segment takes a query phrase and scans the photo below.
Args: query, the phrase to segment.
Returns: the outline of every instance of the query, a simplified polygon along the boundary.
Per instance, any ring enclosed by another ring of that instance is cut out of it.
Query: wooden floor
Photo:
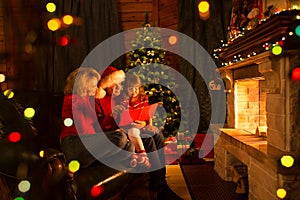
[[[190,195],[182,173],[179,165],[167,165],[166,167],[167,171],[166,178],[167,178],[167,182],[170,188],[178,195],[185,200],[191,200],[191,196]],[[154,191],[149,190],[149,178],[145,173],[145,176],[143,176],[134,182],[130,187],[131,188],[122,193],[124,194],[125,193],[126,195],[125,200],[154,200],[156,199],[156,195]]]

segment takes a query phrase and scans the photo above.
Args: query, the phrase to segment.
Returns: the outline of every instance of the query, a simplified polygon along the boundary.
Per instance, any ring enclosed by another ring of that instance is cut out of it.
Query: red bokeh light
[[[56,41],[58,45],[63,46],[67,46],[69,44],[70,40],[68,36],[64,36],[57,38],[57,41]]]
[[[104,191],[104,186],[102,185],[98,186],[97,184],[95,187],[94,185],[91,189],[90,193],[91,197],[97,197],[101,195]]]
[[[293,69],[291,76],[291,79],[294,81],[300,81],[300,67],[296,67],[298,68]]]
[[[9,134],[8,139],[10,142],[18,142],[21,138],[21,134],[18,132],[13,132]]]

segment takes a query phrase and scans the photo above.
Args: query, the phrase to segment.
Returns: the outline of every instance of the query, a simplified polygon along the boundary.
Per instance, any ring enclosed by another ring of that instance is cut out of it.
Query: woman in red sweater
[[[103,88],[97,88],[97,84],[101,78],[99,74],[94,68],[85,68],[81,67],[70,73],[66,80],[64,91],[64,99],[62,109],[62,119],[64,123],[60,137],[61,147],[68,161],[75,160],[79,161],[81,167],[86,167],[98,160],[106,164],[123,167],[126,167],[130,160],[128,152],[134,152],[134,146],[128,139],[126,133],[119,130],[115,130],[112,132],[103,132],[98,121],[94,106],[90,102],[90,98],[94,98],[96,91],[102,98],[105,94]],[[121,81],[122,78],[118,79],[110,80],[106,81],[105,87],[108,87],[115,82]]]

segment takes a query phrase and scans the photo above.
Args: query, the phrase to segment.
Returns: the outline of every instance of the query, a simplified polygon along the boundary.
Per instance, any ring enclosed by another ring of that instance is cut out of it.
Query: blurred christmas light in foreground
[[[295,31],[296,35],[300,37],[300,25],[298,25],[295,29]]]
[[[29,120],[33,118],[35,114],[35,110],[34,109],[29,107],[30,108],[26,108],[24,111],[24,115],[25,119],[29,119]]]
[[[198,5],[198,9],[200,13],[205,13],[209,11],[209,6],[210,6],[208,2],[206,1],[200,1],[200,3]]]
[[[4,74],[0,74],[0,83],[4,82],[6,78]]]
[[[44,150],[42,150],[39,152],[39,156],[42,158],[43,158],[45,154]]]
[[[74,160],[70,161],[70,162],[68,166],[70,172],[74,173],[79,170],[80,166],[80,164],[77,160]]]
[[[298,68],[294,68],[292,71],[291,77],[292,81],[300,81],[300,67],[296,67]]]
[[[69,127],[73,125],[73,120],[70,118],[66,118],[64,121],[64,125],[67,127]]]
[[[4,95],[9,99],[10,99],[14,97],[14,92],[10,89],[8,89],[4,91]]]
[[[58,30],[61,26],[61,21],[57,18],[53,18],[51,19],[47,22],[47,26],[49,30],[54,31]]]
[[[55,12],[56,8],[56,5],[52,2],[50,2],[46,4],[46,10],[51,13],[54,12]]]
[[[15,142],[13,143],[20,141],[21,137],[21,134],[18,132],[13,132],[8,135],[8,140],[11,142]]]
[[[176,44],[177,42],[177,37],[173,35],[169,37],[168,42],[172,45]]]
[[[278,189],[277,189],[276,193],[277,197],[281,199],[285,198],[287,193],[285,189],[281,188],[280,188]]]
[[[91,197],[95,197],[94,198],[99,196],[103,193],[104,189],[104,186],[102,185],[96,185],[92,187],[90,193]]]
[[[14,200],[24,200],[24,198],[22,197],[15,197]]]
[[[63,46],[67,46],[68,45],[70,41],[69,37],[65,35],[66,36],[64,36],[57,38],[56,42],[57,42],[58,45]]]
[[[279,45],[275,45],[271,48],[273,49],[271,50],[274,55],[280,55],[282,52],[282,47]]]
[[[285,155],[283,156],[282,156],[280,160],[282,165],[285,167],[289,167],[288,168],[293,166],[294,162],[294,158],[290,155]]]
[[[19,192],[20,191],[24,193],[29,191],[30,189],[31,184],[30,183],[28,180],[22,180],[18,185]]]
[[[64,24],[69,25],[71,25],[73,22],[73,17],[70,15],[66,15],[62,18],[64,23]]]

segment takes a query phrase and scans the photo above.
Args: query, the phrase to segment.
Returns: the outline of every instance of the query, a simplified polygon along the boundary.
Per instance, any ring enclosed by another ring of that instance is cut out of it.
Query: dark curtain
[[[61,111],[63,96],[63,91],[65,80],[69,73],[81,65],[85,58],[89,53],[94,48],[104,40],[120,32],[120,28],[118,19],[117,0],[52,0],[56,4],[57,10],[53,13],[48,13],[45,8],[48,1],[41,1],[44,12],[40,17],[41,25],[35,45],[37,49],[34,58],[34,72],[33,87],[20,98],[21,102],[31,100],[28,104],[36,109],[35,124],[39,131],[39,135],[41,142],[48,146],[59,148],[59,137],[62,125],[61,115]],[[48,20],[54,17],[61,19],[66,14],[72,15],[76,20],[80,19],[80,25],[73,25],[58,30],[54,32],[48,30],[47,25]],[[60,46],[57,42],[57,38],[68,34],[71,42],[66,46]],[[120,58],[111,63],[117,67],[122,66],[124,58]],[[122,48],[123,44],[120,44],[121,47],[115,46],[103,53],[109,55],[113,52],[115,48]],[[96,65],[92,67],[98,68]]]
[[[48,14],[44,16],[43,23],[44,24],[40,39],[42,44],[40,47],[37,58],[36,67],[36,77],[38,77],[35,86],[37,90],[45,90],[53,94],[62,93],[65,79],[72,70],[80,66],[84,59],[93,48],[109,37],[120,32],[119,20],[118,19],[117,0],[58,0],[53,1],[57,6],[57,10],[54,15]],[[68,13],[81,21],[81,25],[73,25],[54,32],[47,29],[46,24],[48,20],[52,17],[58,16],[60,18]],[[56,39],[64,35],[68,35],[70,39],[70,44],[64,47],[57,45]],[[123,61],[121,57],[119,60],[114,62],[113,65],[120,66]],[[107,55],[115,49],[113,48],[121,48],[122,43],[119,47],[113,47],[107,50]]]
[[[200,20],[198,9],[198,3],[201,1],[189,0],[178,0],[179,18],[178,31],[192,38],[196,41],[207,51],[209,55],[213,56],[213,50],[221,45],[221,40],[226,40],[227,30],[230,21],[232,4],[232,0],[208,0],[210,7],[210,17],[206,20]],[[189,62],[182,58],[180,62],[180,71],[190,82],[198,99],[200,112],[200,120],[198,130],[200,133],[206,132],[209,126],[211,118],[211,98],[215,98],[210,96],[207,86],[209,83],[203,79],[211,80],[215,79],[215,71],[209,71],[209,66],[205,69],[200,70],[208,70],[206,74],[210,77],[201,77],[202,73],[197,71]],[[187,50],[193,53],[193,46]],[[217,66],[219,65],[215,60]],[[195,55],[195,60],[197,59]],[[188,110],[193,110],[192,108]],[[192,112],[191,117],[192,119]]]

